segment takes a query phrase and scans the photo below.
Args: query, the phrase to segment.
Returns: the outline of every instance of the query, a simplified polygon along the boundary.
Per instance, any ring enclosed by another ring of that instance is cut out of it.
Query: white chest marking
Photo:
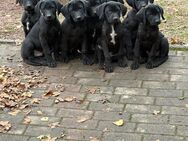
[[[29,32],[29,22],[27,22],[26,24],[26,28]]]
[[[115,40],[115,36],[117,35],[115,31],[113,24],[112,27],[111,25],[112,31],[110,35],[112,39],[111,42],[111,43],[115,44],[116,43]]]

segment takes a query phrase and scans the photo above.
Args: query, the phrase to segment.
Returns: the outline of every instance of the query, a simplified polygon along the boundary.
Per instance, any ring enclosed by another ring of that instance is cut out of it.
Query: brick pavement
[[[176,51],[171,51],[169,60],[160,67],[152,70],[147,70],[143,65],[139,70],[133,71],[128,68],[123,69],[116,66],[114,73],[108,74],[98,69],[96,65],[90,66],[85,66],[81,64],[79,60],[74,60],[67,64],[58,64],[58,68],[38,67],[34,67],[22,64],[19,54],[20,46],[2,44],[0,47],[0,56],[1,60],[0,65],[4,65],[17,68],[21,65],[29,70],[37,70],[41,72],[41,75],[48,78],[47,82],[39,87],[32,89],[33,93],[33,97],[40,97],[49,88],[60,84],[65,87],[65,91],[61,93],[59,97],[64,98],[74,96],[78,101],[55,103],[55,98],[45,99],[39,103],[32,106],[29,116],[31,123],[27,125],[23,124],[24,117],[24,113],[20,113],[15,116],[11,116],[4,110],[0,110],[0,121],[7,120],[12,124],[11,130],[6,133],[0,135],[0,141],[37,141],[38,135],[45,135],[49,134],[53,137],[60,137],[63,132],[64,136],[57,141],[188,141],[188,56],[188,52]],[[124,126],[119,127],[113,124],[113,122],[122,118],[125,122]],[[60,126],[53,129],[48,126],[49,123],[59,122]],[[77,119],[81,117],[86,117],[85,122],[79,123]],[[43,116],[50,118],[47,122],[40,121]],[[37,111],[42,111],[43,115],[37,114]],[[14,60],[6,59],[11,56]]]

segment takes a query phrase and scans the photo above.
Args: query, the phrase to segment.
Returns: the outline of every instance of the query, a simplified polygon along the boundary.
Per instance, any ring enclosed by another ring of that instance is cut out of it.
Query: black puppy
[[[118,63],[120,67],[126,67],[127,65],[127,61],[126,63],[124,48],[122,38],[122,28],[121,24],[120,17],[125,15],[127,10],[127,8],[122,4],[118,2],[111,1],[109,2],[104,3],[97,8],[97,14],[102,22],[103,20],[101,35],[98,39],[98,44],[99,42],[98,49],[98,54],[99,66],[100,68],[104,68],[106,72],[111,72],[113,71],[112,64],[111,65],[113,57],[117,58],[118,59]]]
[[[67,63],[69,60],[71,56],[76,56],[74,55],[78,52],[82,54],[82,56],[83,64],[87,65],[91,65],[92,64],[92,60],[88,55],[87,35],[86,33],[87,29],[87,12],[88,2],[84,0],[70,0],[62,9],[62,13],[65,17],[65,19],[62,24],[62,48],[62,57],[63,61]]]
[[[125,36],[127,38],[124,38],[125,44],[126,44],[127,56],[128,59],[131,60],[133,59],[133,51],[134,45],[136,38],[139,22],[137,18],[136,17],[137,12],[143,7],[147,6],[149,3],[153,3],[155,1],[153,0],[126,0],[130,7],[131,6],[132,8],[128,13],[126,18],[124,19],[123,24]]]
[[[155,67],[157,67],[163,63],[168,59],[169,45],[167,38],[165,38],[163,34],[159,31],[159,27],[157,26],[161,23],[161,19],[164,19],[163,13],[163,9],[160,6],[152,4],[149,4],[149,5],[142,9],[137,13],[137,17],[140,21],[139,27],[138,30],[137,37],[134,49],[134,60],[130,68],[134,70],[139,68],[139,61],[140,59],[145,60],[146,64],[146,68],[151,69]]]
[[[56,58],[58,58],[58,47],[59,41],[61,38],[61,26],[56,16],[56,13],[58,9],[58,6],[57,1],[53,0],[43,0],[45,1],[40,1],[39,7],[41,12],[41,16],[39,20],[34,26],[29,33],[25,39],[22,46],[21,53],[22,58],[25,63],[32,65],[40,66],[41,65],[47,65],[50,67],[54,67],[56,66],[56,62],[53,56],[53,53]],[[45,55],[37,58],[34,54],[34,53],[35,50],[41,51]]]
[[[21,20],[23,27],[25,35],[26,37],[27,35],[30,31],[34,25],[38,20],[40,16],[37,12],[36,14],[35,7],[40,0],[17,0],[16,3],[20,3],[18,4],[23,5],[24,8],[24,12],[23,12]]]

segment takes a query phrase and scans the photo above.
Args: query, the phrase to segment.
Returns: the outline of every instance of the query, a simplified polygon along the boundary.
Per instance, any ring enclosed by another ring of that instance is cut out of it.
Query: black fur
[[[41,2],[39,7],[41,12],[41,15],[39,20],[34,26],[29,33],[25,39],[23,43],[21,51],[21,55],[23,59],[27,64],[39,66],[42,65],[51,67],[55,67],[56,65],[56,60],[54,59],[58,59],[59,53],[59,47],[58,47],[61,36],[61,26],[56,16],[56,13],[58,10],[57,2],[53,0],[46,0]],[[34,53],[35,50],[41,51],[44,55],[45,56],[37,57],[34,54]],[[53,56],[54,53],[54,58]]]
[[[168,41],[160,31],[158,26],[162,20],[160,19],[164,19],[163,13],[164,13],[162,8],[157,5],[151,4],[140,10],[137,14],[137,18],[138,18],[140,22],[139,26],[135,45],[134,50],[134,60],[130,68],[134,70],[139,68],[140,60],[142,60],[142,62],[146,62],[146,68],[151,69],[157,67],[163,63],[168,59],[169,45]]]
[[[98,54],[99,66],[100,68],[104,68],[106,72],[113,72],[112,63],[113,57],[117,58],[119,66],[122,67],[126,67],[127,65],[123,44],[122,37],[122,28],[121,24],[120,17],[125,15],[127,10],[127,8],[122,4],[118,2],[109,1],[111,2],[104,3],[97,8],[97,16],[98,14],[100,20],[103,21],[101,35],[98,39],[98,50],[97,48]],[[114,28],[115,33],[113,33],[116,36],[111,35]]]

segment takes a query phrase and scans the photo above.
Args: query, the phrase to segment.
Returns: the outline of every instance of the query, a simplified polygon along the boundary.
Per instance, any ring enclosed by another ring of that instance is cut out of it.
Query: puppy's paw
[[[99,69],[103,70],[104,68],[104,64],[100,63],[102,64],[99,63]]]
[[[49,67],[53,68],[57,66],[57,65],[56,61],[48,61],[48,67]]]
[[[83,57],[83,64],[86,65],[91,65],[95,62],[93,60],[85,55]]]
[[[153,69],[154,67],[154,65],[152,61],[148,61],[146,64],[146,68],[149,69]]]
[[[111,66],[105,66],[104,70],[106,71],[104,72],[111,73],[113,72],[113,67]]]
[[[137,62],[133,62],[131,65],[131,69],[134,70],[138,69],[139,67],[139,63]]]
[[[60,57],[59,57],[61,62],[68,63],[70,59],[69,59],[68,55],[64,54]]]
[[[128,65],[126,60],[124,59],[119,59],[118,62],[119,67],[127,67]]]

